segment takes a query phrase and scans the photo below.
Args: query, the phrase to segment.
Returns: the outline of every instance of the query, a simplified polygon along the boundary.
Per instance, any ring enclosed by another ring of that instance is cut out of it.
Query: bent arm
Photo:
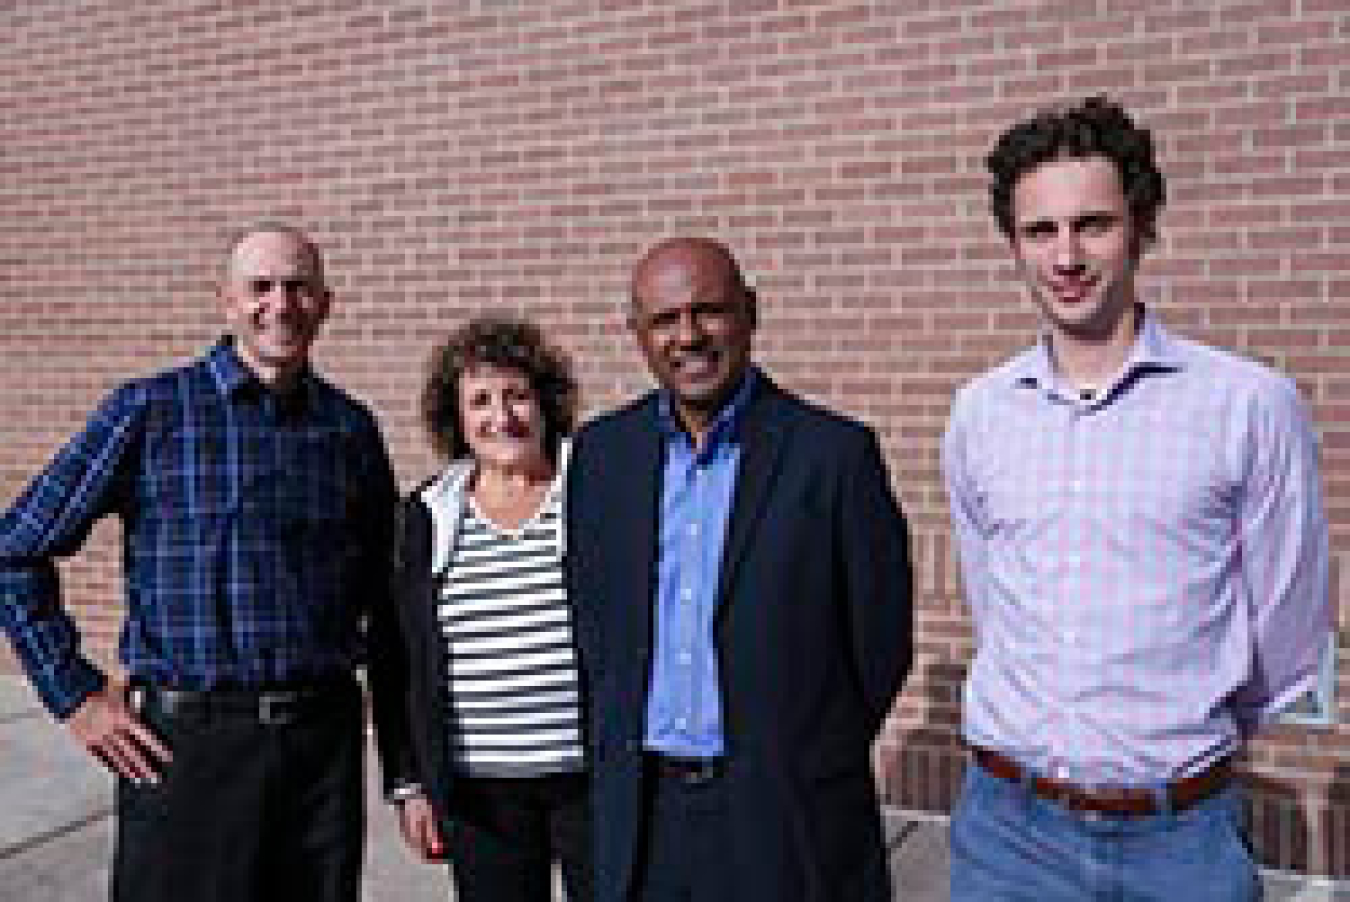
[[[64,720],[91,695],[102,690],[107,679],[79,650],[80,637],[74,622],[62,606],[55,560],[77,552],[94,524],[108,513],[124,511],[130,499],[135,455],[139,449],[144,407],[140,392],[134,385],[121,388],[102,404],[81,433],[69,442],[0,519],[0,625],[8,635],[21,663],[46,708]]]

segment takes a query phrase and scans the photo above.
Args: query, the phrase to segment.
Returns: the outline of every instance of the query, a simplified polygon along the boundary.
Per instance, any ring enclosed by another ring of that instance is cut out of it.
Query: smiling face
[[[537,468],[546,460],[545,443],[546,423],[537,393],[526,374],[518,370],[487,364],[478,364],[467,369],[460,378],[458,388],[458,408],[462,434],[472,456],[485,468],[508,471]]]
[[[1019,270],[1054,336],[1062,340],[1086,342],[1106,341],[1132,325],[1130,314],[1135,301],[1134,274],[1143,243],[1131,213],[1115,166],[1102,156],[1083,159],[1059,159],[1040,165],[1020,178],[1013,189],[1013,227],[1010,239]]]
[[[297,236],[286,232],[261,231],[245,236],[234,248],[225,277],[217,289],[240,358],[265,384],[275,385],[297,374],[308,362],[310,348],[329,312],[331,300],[316,253]]]
[[[756,324],[754,295],[744,287],[733,261],[723,248],[710,242],[676,241],[655,248],[638,266],[633,280],[630,325],[654,378],[671,394],[677,416],[691,433],[699,437],[738,387],[749,365],[751,340]]]

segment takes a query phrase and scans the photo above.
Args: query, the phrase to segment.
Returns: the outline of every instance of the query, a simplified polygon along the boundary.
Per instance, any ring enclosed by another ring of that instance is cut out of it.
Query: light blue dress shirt
[[[714,628],[721,563],[741,452],[738,423],[757,376],[750,369],[733,398],[714,420],[702,448],[697,448],[677,420],[668,395],[661,398],[660,418],[665,444],[659,523],[658,580],[654,624],[654,652],[647,704],[645,744],[648,749],[675,756],[704,758],[720,756],[725,750]]]

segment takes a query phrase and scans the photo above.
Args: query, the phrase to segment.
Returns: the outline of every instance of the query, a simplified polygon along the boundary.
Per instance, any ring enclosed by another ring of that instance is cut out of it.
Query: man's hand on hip
[[[101,690],[90,695],[65,721],[66,727],[85,748],[111,770],[132,782],[158,782],[162,766],[171,760],[171,752],[129,708],[123,688],[109,682]]]

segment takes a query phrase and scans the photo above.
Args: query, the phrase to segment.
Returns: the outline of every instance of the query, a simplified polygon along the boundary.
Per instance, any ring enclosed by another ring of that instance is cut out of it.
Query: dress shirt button
[[[678,717],[675,721],[675,725],[678,729],[683,730],[687,729],[688,725],[688,720],[684,717]]]
[[[698,523],[691,523],[688,528],[688,531],[690,535],[695,537],[699,535],[700,528]]]
[[[686,602],[692,602],[693,598],[693,592],[691,588],[684,588],[681,592],[681,599]]]
[[[680,651],[679,658],[680,663],[687,665],[691,664],[692,660],[692,655],[689,650]]]

